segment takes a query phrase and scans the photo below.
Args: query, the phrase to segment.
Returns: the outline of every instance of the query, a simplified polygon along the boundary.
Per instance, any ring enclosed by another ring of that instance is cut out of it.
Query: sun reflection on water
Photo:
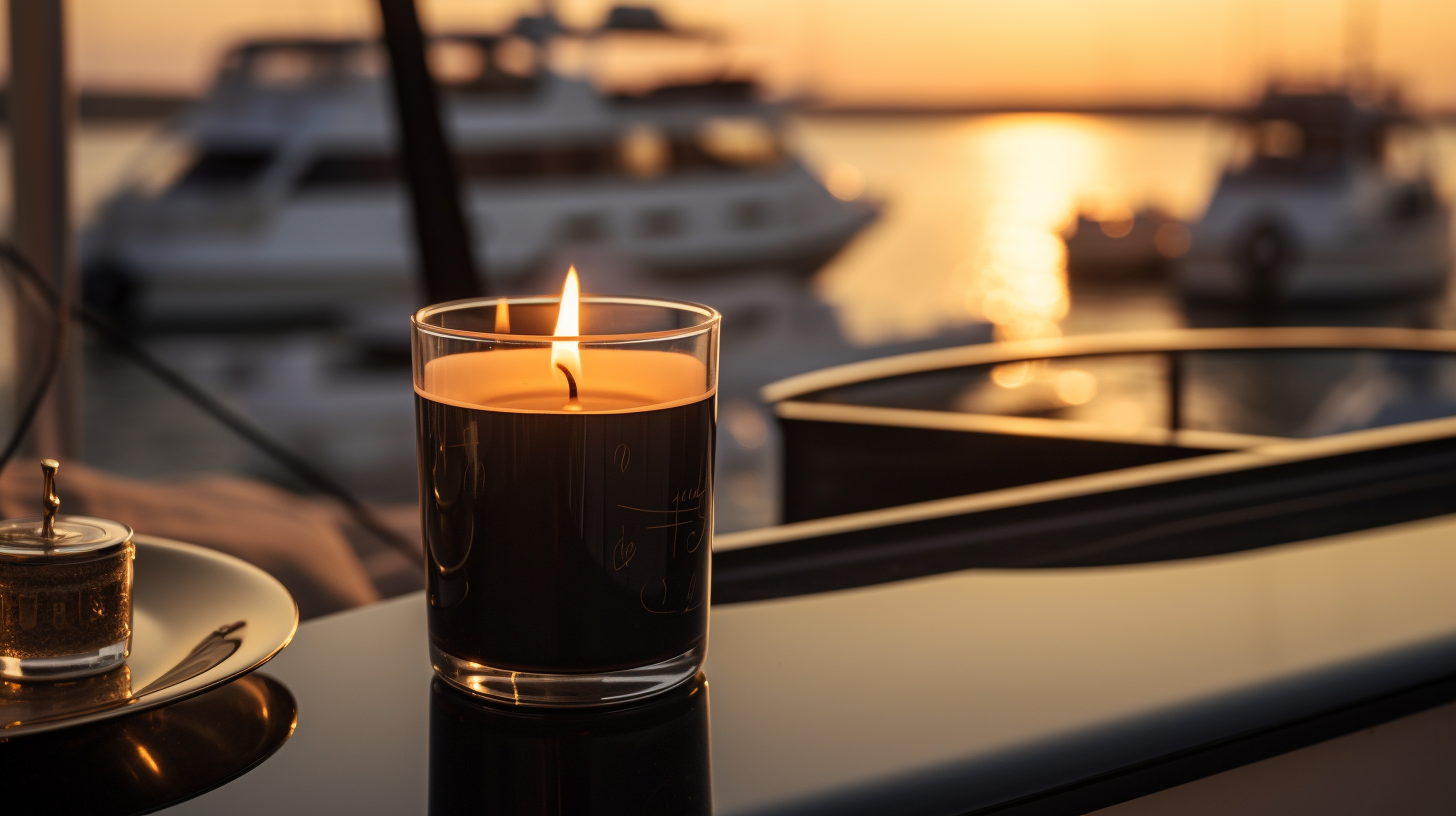
[[[964,299],[967,310],[995,324],[998,339],[1026,339],[1060,335],[1059,321],[1066,316],[1069,307],[1065,247],[1057,232],[1075,215],[1076,197],[1099,160],[1098,144],[1088,121],[1068,116],[1003,117],[983,124],[970,144],[974,164],[982,169],[987,205],[982,211],[970,213],[960,277],[965,281]]]
[[[1220,167],[1226,135],[1212,119],[1172,122],[1058,114],[1016,114],[920,120],[802,122],[795,135],[809,156],[826,172],[846,164],[862,172],[864,196],[885,203],[883,218],[828,267],[818,280],[821,293],[837,308],[849,339],[865,345],[928,336],[948,327],[983,319],[993,324],[998,340],[1059,336],[1070,306],[1062,230],[1073,223],[1079,209],[1109,223],[1151,204],[1181,218],[1194,218],[1203,207]]]

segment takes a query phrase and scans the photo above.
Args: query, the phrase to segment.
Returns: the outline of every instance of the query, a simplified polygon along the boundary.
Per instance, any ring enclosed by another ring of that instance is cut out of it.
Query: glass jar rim
[[[541,296],[504,296],[471,298],[440,303],[420,308],[411,318],[411,326],[420,332],[446,337],[529,344],[572,341],[590,343],[628,342],[688,337],[711,330],[721,322],[722,314],[709,306],[692,302],[667,299],[602,295],[581,295],[581,304],[604,304],[650,306],[697,314],[705,318],[701,323],[681,328],[639,333],[570,336],[507,334],[443,327],[424,322],[434,316],[467,308],[491,307],[504,300],[509,305],[532,305],[560,303],[560,295]]]

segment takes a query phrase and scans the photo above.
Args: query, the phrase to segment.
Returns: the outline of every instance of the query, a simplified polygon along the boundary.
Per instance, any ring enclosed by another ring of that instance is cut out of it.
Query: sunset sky
[[[1337,77],[1343,65],[1349,19],[1373,36],[1376,68],[1401,83],[1412,102],[1425,107],[1456,107],[1456,3],[1439,0],[1345,0],[1017,0],[740,0],[730,3],[701,0],[671,0],[658,5],[672,22],[722,31],[736,47],[736,64],[765,78],[777,92],[813,94],[838,103],[950,104],[1173,101],[1220,102],[1245,99],[1270,75],[1319,80]],[[197,91],[205,84],[223,47],[239,38],[267,33],[370,33],[376,25],[372,0],[69,0],[73,76],[80,87]],[[421,0],[422,16],[433,27],[473,28],[498,26],[537,3],[476,0]],[[597,21],[611,3],[594,0],[563,0],[556,5],[562,17],[582,25]]]

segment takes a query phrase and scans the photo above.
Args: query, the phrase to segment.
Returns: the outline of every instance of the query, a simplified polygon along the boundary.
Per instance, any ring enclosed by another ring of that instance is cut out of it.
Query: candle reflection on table
[[[432,816],[472,813],[548,814],[708,814],[712,813],[708,686],[701,672],[693,680],[642,705],[593,711],[526,709],[479,701],[436,679],[431,686],[429,811]]]

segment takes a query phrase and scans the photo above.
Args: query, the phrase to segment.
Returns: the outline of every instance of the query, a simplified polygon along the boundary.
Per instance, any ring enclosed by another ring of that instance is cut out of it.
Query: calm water
[[[884,216],[825,268],[812,282],[819,297],[832,306],[844,340],[862,347],[929,337],[985,320],[995,324],[997,336],[1010,338],[1184,325],[1185,319],[1165,294],[1155,288],[1071,301],[1065,279],[1066,256],[1057,232],[1081,210],[1110,217],[1153,205],[1186,220],[1198,217],[1235,145],[1232,129],[1212,119],[1146,119],[1042,114],[888,119],[823,117],[795,121],[790,138],[810,163],[836,179],[837,190],[860,193],[884,204]],[[264,337],[157,338],[151,347],[331,470],[348,474],[355,489],[381,500],[410,500],[414,492],[412,422],[408,373],[346,370],[334,364],[348,354],[343,338],[298,333]],[[102,467],[138,475],[217,469],[277,477],[258,457],[125,364],[93,348],[87,363],[85,458]],[[774,431],[761,410],[744,399],[725,405],[719,529],[748,527],[773,521]],[[77,219],[83,222],[154,128],[148,125],[83,126],[76,139],[73,200]],[[1434,139],[1447,201],[1456,195],[1456,130],[1444,129]],[[16,348],[0,347],[0,382],[9,382]],[[0,190],[9,190],[9,156],[0,163]],[[0,216],[8,220],[9,202],[0,201]],[[0,332],[0,344],[13,342],[9,332]]]
[[[1153,204],[1183,219],[1199,215],[1233,146],[1232,131],[1211,120],[1136,119],[1058,115],[1008,115],[979,117],[872,120],[818,119],[800,123],[795,132],[808,157],[827,168],[843,162],[861,170],[867,195],[887,202],[885,219],[819,276],[821,294],[837,307],[846,333],[862,342],[928,334],[949,324],[987,318],[1012,337],[1053,335],[1069,313],[1064,250],[1057,232],[1082,209],[1110,216]],[[1127,317],[1142,323],[1167,317],[1131,314]]]

